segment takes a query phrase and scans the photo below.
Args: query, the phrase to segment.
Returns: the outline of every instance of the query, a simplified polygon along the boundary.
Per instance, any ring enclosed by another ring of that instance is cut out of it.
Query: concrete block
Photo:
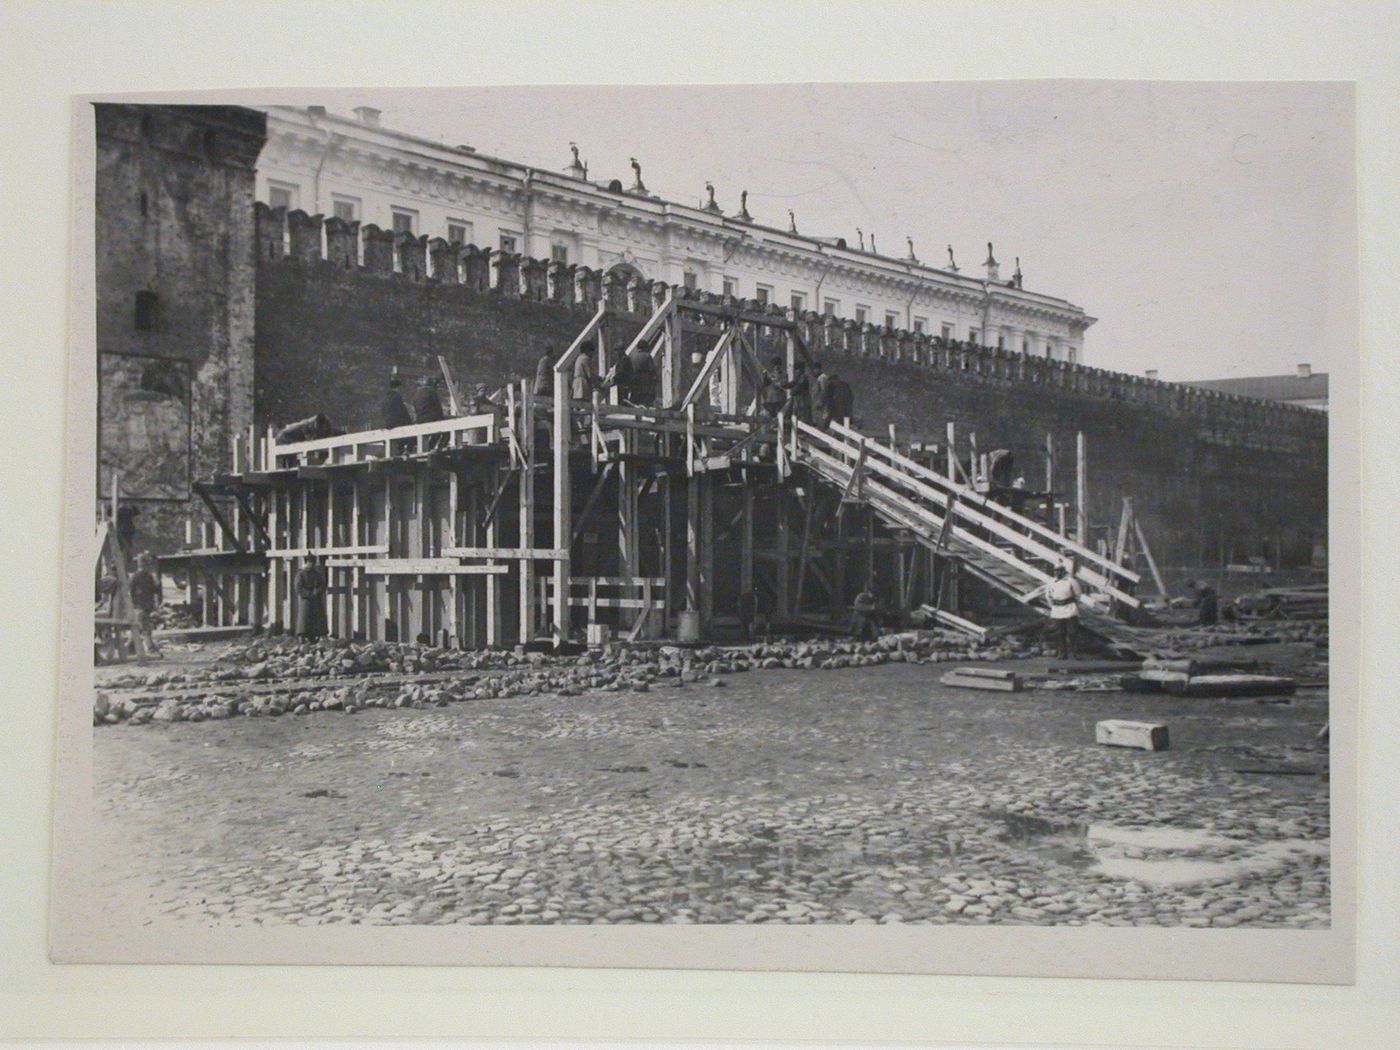
[[[1106,720],[1096,723],[1096,743],[1101,745],[1133,748],[1151,751],[1167,750],[1169,743],[1168,728],[1164,725],[1130,720]]]

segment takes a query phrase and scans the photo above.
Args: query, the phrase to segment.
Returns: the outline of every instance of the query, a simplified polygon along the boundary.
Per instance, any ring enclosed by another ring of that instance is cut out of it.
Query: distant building
[[[935,267],[919,260],[910,241],[905,257],[886,256],[843,238],[805,235],[791,213],[786,228],[763,225],[748,213],[745,193],[737,210],[725,214],[707,184],[708,202],[687,205],[661,199],[646,188],[636,161],[627,179],[594,180],[575,148],[572,163],[555,172],[483,154],[468,146],[451,146],[382,127],[378,109],[358,106],[355,117],[336,116],[319,107],[268,107],[268,141],[258,161],[256,198],[269,206],[540,259],[636,273],[650,280],[868,323],[1064,361],[1084,363],[1084,332],[1097,320],[1069,301],[1023,288],[1019,264],[1007,279],[990,249],[982,265],[958,268],[949,249],[947,264]]]
[[[1234,378],[1230,379],[1187,381],[1186,385],[1232,395],[1279,402],[1323,410],[1328,409],[1328,373],[1313,373],[1309,364],[1300,364],[1294,374]]]

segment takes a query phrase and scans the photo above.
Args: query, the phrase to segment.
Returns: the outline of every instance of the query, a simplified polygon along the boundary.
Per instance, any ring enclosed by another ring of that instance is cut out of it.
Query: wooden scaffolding
[[[332,635],[470,647],[566,643],[606,633],[631,639],[716,637],[736,632],[746,611],[775,622],[818,629],[844,627],[855,595],[869,587],[896,617],[927,603],[955,609],[959,566],[968,566],[1019,599],[1046,575],[1046,564],[1074,541],[1017,515],[993,511],[949,450],[949,476],[909,455],[842,425],[825,431],[790,413],[763,411],[764,371],[786,384],[810,358],[794,323],[786,317],[679,297],[673,292],[643,324],[603,303],[552,367],[552,390],[536,391],[524,380],[500,389],[486,411],[424,424],[290,443],[248,434],[234,451],[234,469],[199,486],[209,518],[198,547],[162,560],[162,568],[184,571],[214,618],[287,629],[297,621],[296,572],[312,558],[320,560],[327,574],[326,620]],[[646,405],[627,402],[621,384],[574,382],[581,356],[594,359],[580,373],[606,378],[622,357],[651,359],[660,387]],[[1086,560],[1086,583],[1130,597],[1131,571]]]

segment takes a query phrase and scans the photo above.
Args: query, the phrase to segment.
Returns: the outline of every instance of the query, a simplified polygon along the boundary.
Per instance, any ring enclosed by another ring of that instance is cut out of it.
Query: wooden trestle
[[[328,577],[327,620],[332,635],[477,647],[580,639],[585,625],[607,625],[614,636],[642,639],[678,636],[684,624],[708,638],[738,631],[741,594],[753,590],[761,610],[776,623],[842,627],[857,592],[870,585],[887,610],[906,612],[926,602],[955,609],[958,558],[946,556],[935,518],[926,513],[893,515],[864,489],[864,460],[849,462],[785,416],[764,419],[757,404],[763,357],[781,354],[786,376],[807,353],[792,322],[777,314],[752,314],[672,296],[642,326],[602,305],[555,364],[552,395],[536,396],[524,380],[500,390],[493,411],[431,423],[289,444],[247,434],[233,451],[233,470],[199,486],[210,519],[190,551],[161,559],[163,570],[184,572],[204,606],[205,623],[295,624],[295,575],[311,556],[321,556]],[[619,355],[640,347],[651,355],[661,379],[657,406],[623,404],[615,387],[582,402],[569,397],[575,361],[590,343],[596,350],[596,375],[606,376]],[[972,544],[963,522],[954,540]],[[892,460],[871,461],[888,475]]]

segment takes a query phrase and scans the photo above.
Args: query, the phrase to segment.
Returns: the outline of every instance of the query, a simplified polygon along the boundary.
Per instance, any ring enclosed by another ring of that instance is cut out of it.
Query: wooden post
[[[686,526],[687,534],[686,563],[686,610],[696,611],[700,610],[699,595],[701,581],[700,522],[701,510],[700,489],[701,477],[694,475],[686,478],[687,504]]]
[[[954,422],[950,421],[946,425],[946,473],[949,481],[956,484],[956,454],[955,450],[956,438],[956,427]]]
[[[713,600],[715,587],[714,558],[715,532],[713,518],[714,493],[712,477],[707,472],[693,479],[700,484],[700,520],[699,524],[700,554],[700,616],[702,637],[709,634],[713,618]]]
[[[556,645],[563,645],[568,641],[570,630],[570,611],[568,601],[568,588],[571,571],[570,541],[571,525],[569,445],[571,436],[570,377],[564,369],[556,368],[554,392],[553,477],[553,546],[558,550],[553,566],[554,595],[553,624]]]
[[[522,405],[520,414],[521,446],[525,454],[519,481],[519,546],[525,552],[531,551],[535,545],[534,510],[534,479],[535,447],[534,404],[528,381],[522,381]],[[527,555],[519,560],[519,641],[522,645],[534,639],[534,560]]]
[[[742,497],[741,536],[740,589],[742,594],[754,590],[754,580],[753,576],[754,562],[753,537],[754,486],[751,478],[746,476],[741,489]]]
[[[1087,544],[1089,526],[1088,519],[1086,445],[1085,435],[1081,430],[1076,437],[1076,542],[1082,546]]]

